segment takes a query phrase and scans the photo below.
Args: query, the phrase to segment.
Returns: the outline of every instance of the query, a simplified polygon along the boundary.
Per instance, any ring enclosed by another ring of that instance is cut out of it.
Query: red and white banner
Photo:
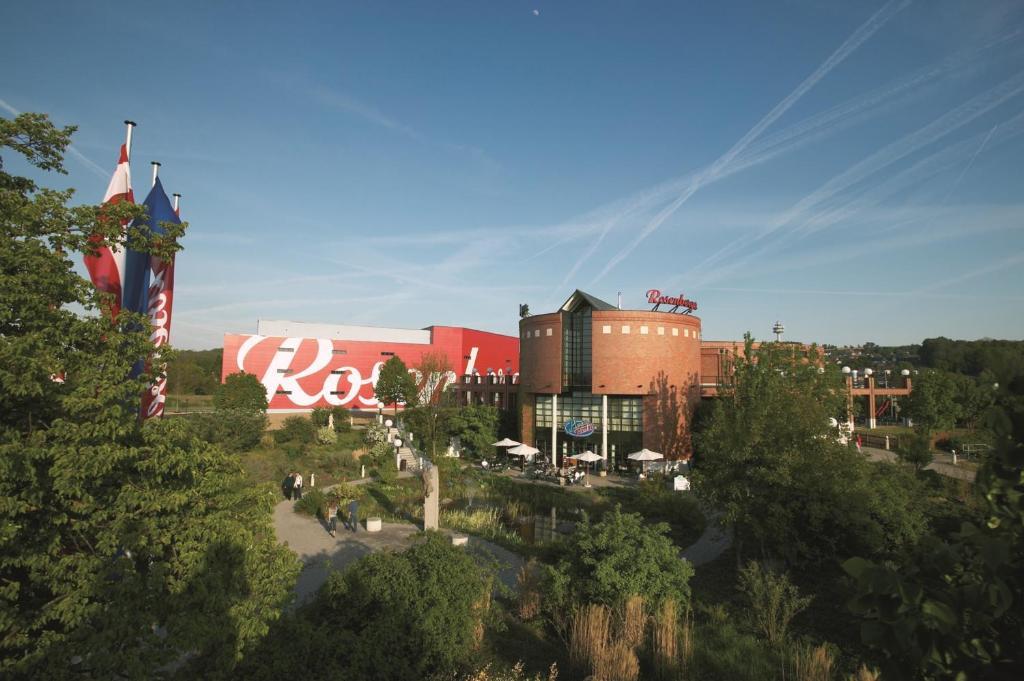
[[[95,255],[86,255],[84,261],[92,282],[99,291],[113,294],[114,298],[111,314],[115,319],[120,310],[122,299],[122,290],[125,266],[125,252],[122,248],[103,246],[98,248]],[[119,160],[104,196],[103,203],[112,205],[121,202],[135,203],[131,183],[128,146],[125,144],[121,146]],[[93,237],[94,244],[99,238]]]
[[[143,420],[163,415],[167,392],[166,365],[160,364],[160,349],[168,343],[170,335],[174,277],[174,259],[166,261],[154,256],[151,260],[151,276],[148,294],[148,313],[152,329],[150,339],[155,348],[151,362],[161,367],[161,372],[155,381],[143,395],[141,414]]]
[[[444,353],[453,370],[446,380],[455,380],[455,374],[491,373],[507,375],[518,372],[519,338],[455,327],[431,327],[431,343],[424,344],[372,341],[360,341],[230,334],[225,334],[222,370],[222,381],[230,374],[241,372],[253,374],[265,385],[270,410],[307,410],[317,407],[341,406],[367,410],[380,406],[374,395],[374,387],[381,368],[391,355],[399,356],[412,372],[427,353]],[[419,386],[436,389],[435,381],[417,376]]]

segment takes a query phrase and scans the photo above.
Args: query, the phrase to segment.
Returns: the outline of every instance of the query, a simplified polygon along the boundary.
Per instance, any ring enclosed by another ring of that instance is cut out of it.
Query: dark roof
[[[617,307],[597,298],[578,289],[565,301],[559,310],[567,311],[573,308],[577,302],[581,301],[589,305],[592,309],[604,311],[614,310],[618,309]]]

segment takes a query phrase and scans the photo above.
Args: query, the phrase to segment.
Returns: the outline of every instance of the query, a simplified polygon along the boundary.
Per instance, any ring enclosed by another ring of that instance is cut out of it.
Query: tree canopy
[[[218,448],[196,439],[183,421],[138,421],[139,398],[153,375],[129,378],[133,363],[153,353],[144,316],[97,314],[108,302],[74,271],[70,257],[105,243],[123,243],[120,220],[141,216],[142,206],[68,206],[73,192],[39,188],[32,180],[7,174],[0,159],[0,499],[0,672],[7,677],[62,678],[72,673],[84,678],[152,677],[160,666],[181,659],[186,652],[209,669],[231,665],[244,647],[263,634],[288,598],[298,561],[275,542],[268,522],[272,496],[239,484],[240,466]],[[17,151],[39,170],[62,172],[61,160],[74,128],[56,129],[44,115],[24,114],[12,120],[0,119],[0,149]],[[176,230],[166,239],[132,233],[133,247],[168,256],[175,248]]]
[[[704,502],[721,514],[720,521],[736,530],[739,559],[745,542],[752,542],[765,557],[782,557],[794,563],[825,563],[858,551],[873,554],[892,550],[922,533],[926,519],[915,501],[919,485],[912,475],[896,466],[872,463],[837,441],[837,431],[828,424],[831,417],[843,417],[845,399],[838,369],[816,367],[789,345],[766,343],[756,350],[748,340],[744,355],[734,358],[732,384],[725,387],[695,434],[697,459],[693,478],[695,491]]]
[[[680,604],[688,604],[690,595],[689,582],[694,570],[688,561],[680,559],[678,549],[667,536],[668,526],[662,523],[650,524],[637,514],[622,513],[620,508],[616,507],[595,524],[585,519],[567,541],[563,559],[548,572],[547,607],[564,611],[574,603],[599,603],[618,608],[629,596],[640,595],[649,603],[658,603],[667,598],[673,598]]]
[[[415,405],[418,398],[418,391],[415,379],[409,372],[407,365],[396,355],[391,357],[385,362],[380,371],[375,386],[375,396],[382,403],[386,405],[394,405],[396,416],[399,403]]]

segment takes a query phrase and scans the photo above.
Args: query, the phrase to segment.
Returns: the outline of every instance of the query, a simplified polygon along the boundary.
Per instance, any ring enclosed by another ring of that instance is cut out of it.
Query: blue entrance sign
[[[578,438],[583,438],[588,437],[594,433],[596,428],[593,424],[587,421],[574,419],[569,419],[564,426],[564,431],[570,436]]]

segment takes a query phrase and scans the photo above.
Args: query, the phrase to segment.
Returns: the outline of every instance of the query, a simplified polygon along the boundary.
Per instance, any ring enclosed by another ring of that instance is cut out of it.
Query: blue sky
[[[51,3],[6,3],[0,11],[0,115],[43,110],[61,124],[79,124],[67,177],[50,178],[50,185],[77,187],[79,201],[100,201],[115,162],[125,117],[138,121],[133,152],[134,185],[140,201],[149,187],[149,160],[160,160],[166,189],[184,194],[182,216],[192,224],[177,265],[172,344],[187,348],[217,347],[224,332],[254,332],[257,318],[413,327],[444,323],[515,333],[518,302],[537,312],[552,310],[576,287],[612,301],[621,290],[625,307],[643,307],[650,287],[698,300],[706,338],[767,337],[774,319],[783,319],[792,339],[843,344],[916,342],[927,336],[1024,338],[1024,4],[1011,0],[643,2],[470,0],[445,2]]]

